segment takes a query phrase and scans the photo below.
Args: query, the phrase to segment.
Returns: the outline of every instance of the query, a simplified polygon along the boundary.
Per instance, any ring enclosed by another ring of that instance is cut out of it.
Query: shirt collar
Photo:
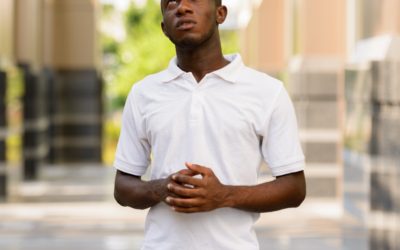
[[[225,57],[230,63],[222,68],[210,73],[216,75],[221,78],[229,82],[234,83],[236,82],[240,69],[244,65],[241,58],[240,54],[232,54],[230,55],[226,55]],[[177,78],[186,73],[181,69],[177,65],[177,59],[175,56],[170,62],[168,67],[163,73],[161,80],[162,82],[167,83]]]

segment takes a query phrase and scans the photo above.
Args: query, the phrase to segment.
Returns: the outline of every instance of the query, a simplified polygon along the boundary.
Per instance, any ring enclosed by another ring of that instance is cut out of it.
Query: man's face
[[[180,47],[190,48],[195,47],[210,39],[217,30],[218,24],[223,22],[225,20],[226,10],[224,6],[216,6],[214,0],[161,0],[161,6],[163,17],[162,28],[167,37],[177,46]],[[222,12],[220,8],[223,8]]]

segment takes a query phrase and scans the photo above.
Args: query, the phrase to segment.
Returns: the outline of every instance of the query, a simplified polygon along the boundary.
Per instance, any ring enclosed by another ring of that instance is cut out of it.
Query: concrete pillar
[[[102,84],[99,72],[100,53],[98,41],[97,28],[98,13],[99,7],[97,1],[89,0],[16,0],[16,32],[15,53],[17,62],[21,65],[25,76],[25,97],[25,148],[25,166],[26,178],[33,178],[37,165],[47,157],[52,162],[101,162],[102,106]],[[29,159],[37,161],[33,163]]]
[[[398,10],[400,9],[400,2],[397,0],[383,0],[379,1],[373,0],[369,0],[361,1],[359,0],[357,7],[362,11],[362,18],[359,24],[359,28],[361,32],[362,36],[359,38],[363,39],[381,35],[385,34],[389,34],[396,35],[400,34],[400,14]]]
[[[302,56],[307,57],[312,56],[321,57],[344,58],[346,54],[346,1],[342,0],[335,1],[323,0],[298,0],[298,28],[299,52]]]
[[[306,174],[308,185],[308,196],[310,197],[342,199],[343,168],[342,163],[342,141],[341,132],[343,119],[341,115],[343,107],[343,66],[346,53],[346,32],[345,28],[346,16],[345,0],[297,0],[296,5],[296,25],[294,29],[294,51],[295,55],[290,62],[289,75],[289,88],[297,113],[299,124],[301,140],[306,157]]]
[[[368,164],[359,163],[359,167],[367,175],[368,207],[368,220],[365,221],[369,228],[369,249],[397,249],[400,245],[400,204],[399,200],[400,168],[400,144],[398,139],[400,132],[400,15],[400,2],[396,0],[386,0],[378,1],[368,0],[358,2],[358,8],[363,11],[363,18],[357,24],[357,28],[362,35],[356,43],[350,62],[346,68],[346,94],[347,118],[345,134],[346,149],[354,154],[363,154],[369,156]]]
[[[13,35],[14,21],[13,23],[14,15],[14,4],[13,0],[2,0],[0,3],[0,33],[1,37],[0,42],[0,68],[4,67],[12,61],[13,57],[13,49],[14,45],[13,40]]]
[[[85,0],[45,0],[44,5],[44,44],[45,48],[43,61],[46,69],[43,75],[51,88],[49,97],[50,103],[50,150],[49,161],[54,162],[101,162],[102,104],[102,84],[99,72],[100,52],[98,47],[97,18],[99,7],[97,1]]]
[[[395,249],[399,246],[398,237],[400,230],[400,208],[398,187],[400,182],[400,145],[398,138],[400,131],[400,100],[398,92],[400,88],[400,61],[382,60],[384,61],[364,62],[348,66],[346,81],[346,102],[347,110],[346,115],[347,119],[345,132],[346,148],[353,155],[368,155],[369,161],[358,162],[359,176],[368,176],[366,190],[370,192],[367,201],[368,213],[366,223],[369,228],[370,249]],[[396,92],[396,97],[389,95],[389,92]],[[366,95],[357,94],[361,89]]]
[[[33,1],[29,0],[15,0],[15,59],[18,64],[23,64],[30,65],[34,72],[39,72],[42,65],[42,34],[43,0],[37,0]]]
[[[44,112],[48,104],[47,100],[43,94],[47,90],[42,87],[43,83],[40,79],[40,74],[43,63],[43,58],[42,51],[43,36],[42,23],[46,20],[43,20],[43,10],[44,0],[33,1],[27,0],[16,0],[15,11],[16,9],[15,26],[15,59],[19,66],[23,76],[24,85],[23,108],[23,174],[24,180],[33,180],[37,178],[40,165],[43,163],[48,153],[47,133],[49,121],[47,114]]]
[[[46,87],[45,82],[41,79],[40,75],[34,73],[28,64],[20,64],[20,67],[23,73],[24,85],[23,106],[24,120],[23,143],[23,151],[24,173],[23,175],[25,180],[33,180],[37,179],[40,166],[44,163],[49,151],[47,131],[49,127],[49,120],[46,107],[48,106],[47,93],[48,89]]]
[[[6,160],[6,142],[7,130],[7,126],[6,117],[7,119],[6,110],[6,78],[6,73],[0,70],[0,201],[5,199],[7,194],[7,183]]]
[[[0,201],[6,200],[7,196],[8,177],[7,173],[6,150],[6,142],[8,134],[7,121],[6,92],[7,90],[7,69],[11,66],[13,58],[13,51],[14,43],[13,39],[14,17],[14,0],[2,0],[0,3],[0,74]]]
[[[64,69],[98,69],[100,66],[100,53],[98,39],[97,21],[99,10],[99,6],[98,1],[88,0],[45,0],[43,8],[44,23],[43,24],[43,62],[46,67],[50,67]]]
[[[370,67],[370,71],[373,85],[371,102],[373,103],[372,115],[370,152],[371,158],[369,191],[370,189],[369,206],[369,217],[372,218],[372,223],[369,223],[370,241],[370,249],[382,249],[385,245],[385,249],[397,249],[399,245],[398,236],[400,232],[400,204],[398,198],[398,189],[400,181],[400,145],[399,141],[400,127],[400,57],[396,60],[384,60],[371,62]],[[398,47],[400,48],[400,39],[396,39]]]
[[[288,42],[290,33],[288,27],[290,19],[289,10],[289,0],[263,0],[259,7],[254,12],[251,20],[247,27],[241,31],[241,52],[245,62],[250,66],[262,71],[267,72],[273,75],[276,75],[284,70],[287,64],[287,59],[289,46]]]
[[[25,179],[35,179],[40,165],[48,155],[50,143],[52,155],[50,159],[54,161],[71,161],[76,162],[101,160],[101,138],[102,86],[98,71],[100,59],[96,24],[98,9],[97,1],[87,0],[1,0],[0,5],[0,70],[2,74],[14,62],[20,66],[23,75],[25,89],[23,100],[24,113],[23,148],[24,175]],[[0,105],[0,153],[1,177],[5,176],[3,170],[5,137],[6,133],[3,116],[5,112],[4,105]],[[0,96],[0,103],[4,103],[4,98]],[[6,182],[0,177],[0,184]]]

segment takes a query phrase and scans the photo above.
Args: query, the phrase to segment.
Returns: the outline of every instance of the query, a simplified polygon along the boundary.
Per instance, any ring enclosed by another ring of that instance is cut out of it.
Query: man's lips
[[[196,22],[192,20],[179,20],[176,24],[176,28],[179,30],[187,30],[191,29],[195,26]]]

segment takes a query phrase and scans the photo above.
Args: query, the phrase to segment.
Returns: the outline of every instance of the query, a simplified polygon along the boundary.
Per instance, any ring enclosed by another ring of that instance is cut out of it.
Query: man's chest
[[[245,95],[241,95],[234,88],[229,89],[204,89],[173,91],[165,91],[149,97],[142,111],[147,137],[152,140],[169,140],[172,138],[186,137],[189,133],[193,134],[200,133],[206,133],[211,136],[217,136],[221,138],[238,136],[255,138],[257,129],[261,125],[263,114],[260,101]]]

